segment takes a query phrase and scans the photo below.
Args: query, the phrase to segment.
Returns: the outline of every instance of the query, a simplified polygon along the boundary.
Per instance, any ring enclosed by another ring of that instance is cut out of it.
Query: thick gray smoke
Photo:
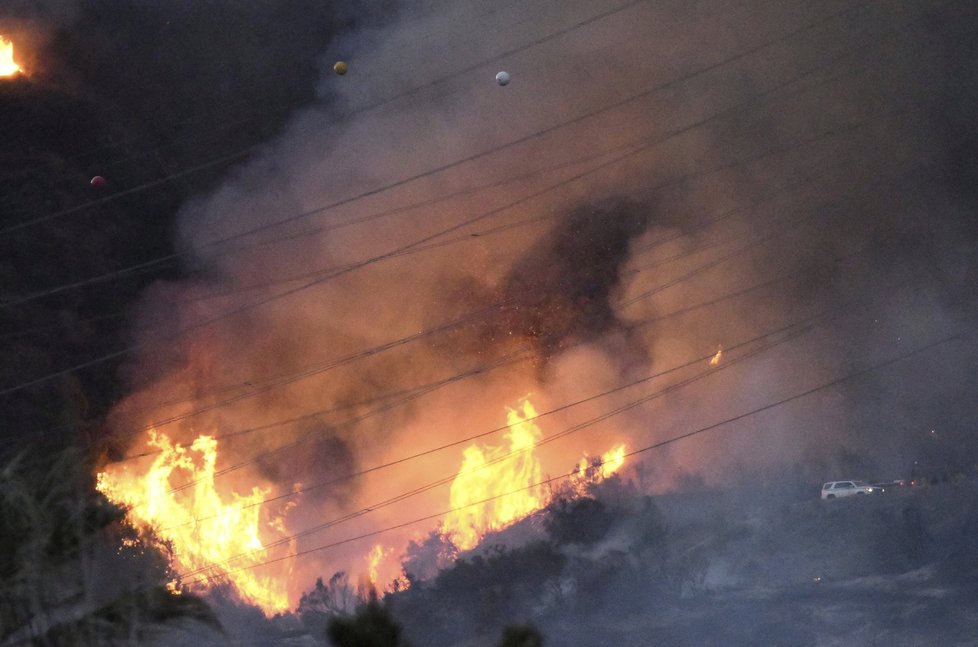
[[[135,336],[152,343],[132,365],[134,393],[115,413],[118,432],[181,415],[162,429],[186,442],[199,433],[223,434],[221,461],[246,463],[232,474],[237,488],[257,484],[278,491],[324,482],[497,427],[527,393],[541,412],[580,401],[654,373],[669,373],[540,420],[547,436],[710,369],[709,357],[723,348],[715,373],[539,449],[544,472],[556,475],[619,441],[637,449],[768,404],[958,331],[975,311],[974,122],[958,88],[974,89],[976,8],[929,3],[685,2],[580,2],[457,4],[403,17],[395,26],[357,31],[322,55],[319,92],[337,103],[296,114],[285,133],[214,192],[184,207],[179,221],[182,249],[193,253],[194,280],[155,286],[145,297]],[[673,488],[691,473],[707,485],[788,477],[811,483],[835,477],[902,475],[912,462],[973,461],[978,455],[969,435],[974,349],[959,342],[933,348],[886,369],[632,460],[627,469],[647,492]],[[458,469],[461,446],[301,496],[287,521],[293,531],[382,501]],[[447,509],[444,486],[297,543],[300,550]],[[294,594],[335,569],[363,570],[368,544],[353,543],[303,559],[295,569]],[[802,322],[810,327],[765,350],[736,362],[763,335]],[[327,71],[341,57],[351,70],[342,78]],[[513,76],[506,88],[493,82],[499,68]],[[413,530],[382,539],[400,547]],[[191,328],[176,344],[166,335]]]
[[[627,328],[616,312],[614,303],[633,240],[643,233],[652,218],[650,205],[615,201],[602,204],[580,206],[561,216],[548,235],[539,239],[514,261],[507,275],[493,286],[471,276],[453,287],[451,299],[456,305],[459,317],[490,305],[498,306],[472,324],[429,342],[447,355],[467,354],[483,357],[496,348],[501,356],[525,344],[533,348],[536,362],[543,371],[550,361],[573,346],[600,341],[613,332],[627,333]],[[643,348],[637,344],[634,348],[635,356],[615,358],[623,362],[646,362]]]

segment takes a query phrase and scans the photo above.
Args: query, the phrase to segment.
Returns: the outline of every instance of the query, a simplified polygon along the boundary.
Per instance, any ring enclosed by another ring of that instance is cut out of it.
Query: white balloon
[[[497,82],[501,86],[506,86],[510,81],[510,76],[508,72],[504,71],[499,71],[495,77]]]

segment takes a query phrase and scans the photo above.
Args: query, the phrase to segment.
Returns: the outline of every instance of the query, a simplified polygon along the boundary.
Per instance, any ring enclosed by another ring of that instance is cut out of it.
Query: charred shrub
[[[327,629],[327,636],[334,647],[409,647],[402,637],[402,629],[374,594],[368,602],[359,608],[354,616],[335,616],[330,622]]]
[[[425,628],[443,633],[447,643],[459,626],[471,622],[476,632],[495,632],[499,626],[512,622],[524,622],[549,589],[560,577],[567,559],[547,542],[542,541],[513,549],[497,548],[486,556],[480,555],[460,560],[453,566],[443,571],[421,591],[410,588],[403,597],[424,595],[426,608],[451,610],[438,618],[429,617],[426,624],[433,625],[437,622],[442,626]]]
[[[314,588],[301,596],[297,612],[302,623],[311,633],[322,635],[331,619],[354,611],[358,603],[363,601],[357,595],[355,588],[350,583],[347,575],[343,570],[334,574],[325,585],[321,577],[317,578]]]
[[[531,626],[525,625],[509,626],[504,629],[500,647],[542,647],[543,643],[543,637]]]
[[[549,513],[544,523],[549,536],[556,545],[577,544],[592,544],[604,538],[614,521],[615,515],[600,501],[592,498],[568,499],[561,498],[554,502],[549,509]]]
[[[406,550],[406,554],[402,564],[405,575],[413,587],[419,582],[432,579],[441,571],[453,563],[458,554],[457,548],[443,535],[437,531],[432,531],[424,540],[410,541]]]

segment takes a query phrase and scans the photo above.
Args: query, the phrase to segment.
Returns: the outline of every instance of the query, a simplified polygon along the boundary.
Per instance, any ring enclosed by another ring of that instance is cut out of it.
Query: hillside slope
[[[599,540],[571,541],[555,535],[555,524],[544,517],[524,522],[540,529],[537,539],[513,549],[506,547],[506,532],[489,540],[498,547],[462,559],[455,567],[388,600],[416,644],[491,645],[498,626],[525,621],[540,627],[551,645],[614,644],[624,647],[652,645],[870,645],[975,644],[978,622],[974,601],[978,592],[978,484],[967,482],[846,500],[790,502],[773,493],[714,491],[644,498],[605,488],[597,494],[607,521]],[[580,509],[569,525],[580,528],[595,523],[595,509]]]

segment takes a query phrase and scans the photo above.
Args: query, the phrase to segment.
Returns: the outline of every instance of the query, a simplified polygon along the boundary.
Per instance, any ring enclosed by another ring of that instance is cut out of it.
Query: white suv
[[[882,488],[875,488],[866,482],[857,480],[850,481],[837,481],[824,483],[821,490],[821,499],[830,499],[859,494],[867,494],[879,491]]]

